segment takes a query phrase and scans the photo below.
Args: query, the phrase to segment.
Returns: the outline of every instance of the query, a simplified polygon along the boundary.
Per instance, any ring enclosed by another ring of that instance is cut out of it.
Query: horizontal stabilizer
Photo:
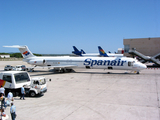
[[[26,48],[26,46],[12,45],[14,46],[2,46],[4,47],[17,48]]]

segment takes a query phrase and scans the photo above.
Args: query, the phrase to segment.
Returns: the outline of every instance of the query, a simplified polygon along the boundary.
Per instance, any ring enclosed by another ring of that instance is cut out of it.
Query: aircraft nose
[[[135,68],[142,69],[146,69],[148,67],[144,64],[140,63],[136,63],[133,65]]]
[[[148,67],[144,64],[142,64],[140,65],[141,69],[146,69]]]

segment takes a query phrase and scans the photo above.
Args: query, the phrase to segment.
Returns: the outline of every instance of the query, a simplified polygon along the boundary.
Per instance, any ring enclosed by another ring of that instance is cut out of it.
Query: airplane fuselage
[[[81,56],[86,57],[100,57],[102,56],[98,53],[90,53],[88,54],[81,54]],[[123,54],[118,54],[108,53],[106,54],[110,57],[124,57]]]
[[[145,68],[147,67],[143,64],[132,58],[120,57],[30,57],[23,60],[25,61],[32,65],[41,66],[52,66],[56,68],[57,67],[61,67],[61,66],[65,68],[75,68],[73,67],[83,68],[100,69],[109,69],[126,70],[140,70]]]

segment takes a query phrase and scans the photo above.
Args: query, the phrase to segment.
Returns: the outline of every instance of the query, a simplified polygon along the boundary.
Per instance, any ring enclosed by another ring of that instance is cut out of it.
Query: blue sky
[[[156,37],[160,37],[160,0],[0,0],[0,42],[1,40],[0,52],[19,52],[19,49],[9,48],[4,48],[3,45],[27,45],[33,53],[54,54],[70,54],[73,50],[73,45],[80,49],[84,49],[85,52],[89,53],[93,53],[98,52],[97,46],[101,46],[106,52],[110,51],[112,52],[117,51],[118,48],[123,48],[123,38],[141,38]]]

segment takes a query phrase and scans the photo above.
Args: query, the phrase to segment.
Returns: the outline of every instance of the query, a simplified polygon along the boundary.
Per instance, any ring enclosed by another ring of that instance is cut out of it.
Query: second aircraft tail
[[[100,56],[109,57],[105,52],[99,45],[98,47],[100,55]]]

